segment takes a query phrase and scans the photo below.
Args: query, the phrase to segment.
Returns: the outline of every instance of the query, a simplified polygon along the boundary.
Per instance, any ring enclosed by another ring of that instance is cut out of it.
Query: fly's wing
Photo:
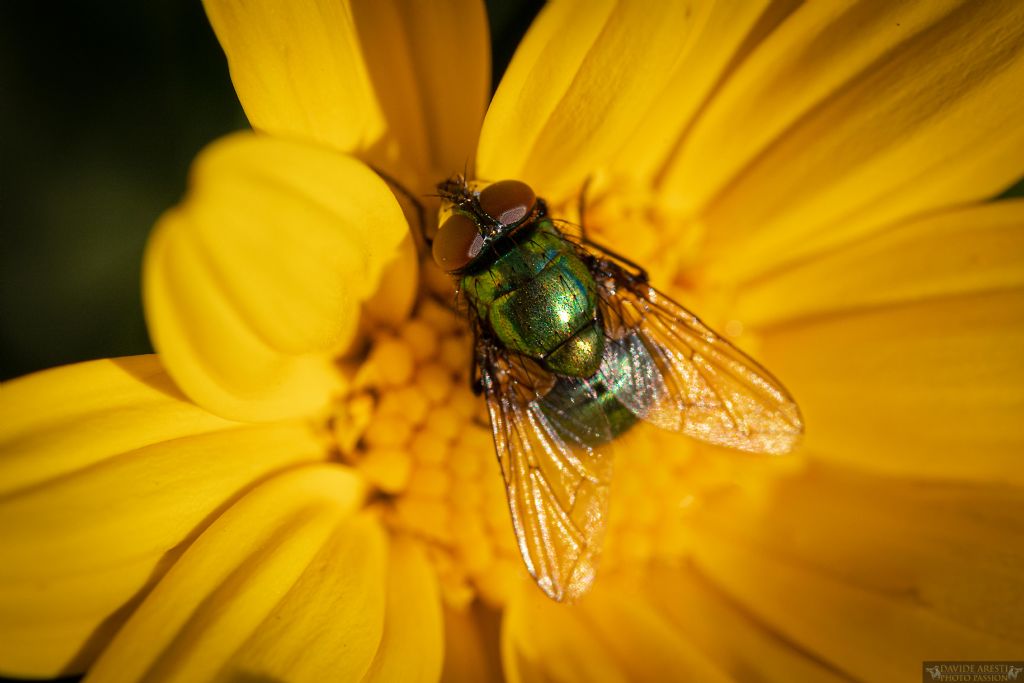
[[[709,443],[751,452],[778,454],[790,451],[804,430],[798,407],[783,385],[756,362],[710,329],[693,314],[611,261],[596,259],[603,313],[612,343],[622,349],[619,371],[629,375],[628,386],[616,396],[636,416],[664,429],[679,432]]]
[[[555,601],[572,600],[586,592],[594,577],[604,534],[612,464],[610,427],[599,413],[585,416],[573,405],[596,399],[596,392],[585,380],[538,375],[539,368],[528,366],[529,362],[484,343],[478,343],[478,361],[496,447],[506,489],[513,525],[525,565],[539,587]],[[561,400],[551,401],[550,395],[557,394]]]

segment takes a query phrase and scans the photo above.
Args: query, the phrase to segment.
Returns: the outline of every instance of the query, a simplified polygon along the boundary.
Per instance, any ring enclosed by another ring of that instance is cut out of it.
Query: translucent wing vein
[[[778,454],[790,451],[802,433],[802,420],[795,402],[782,385],[755,361],[703,324],[696,316],[647,285],[634,282],[613,263],[602,261],[602,267],[614,274],[602,293],[603,308],[622,338],[615,343],[629,345],[633,391],[620,392],[620,400],[638,417],[667,430],[676,431],[712,444],[753,452]]]
[[[581,423],[570,409],[545,404],[539,392],[523,392],[524,383],[507,357],[498,358],[492,350],[480,348],[481,370],[497,453],[505,483],[513,525],[526,567],[542,591],[555,600],[573,600],[588,589],[594,577],[603,537],[612,463],[610,438],[607,425]],[[585,382],[561,378],[557,381]]]

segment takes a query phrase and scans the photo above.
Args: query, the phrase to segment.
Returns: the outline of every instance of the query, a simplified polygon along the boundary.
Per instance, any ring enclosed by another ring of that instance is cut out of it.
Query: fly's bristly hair
[[[513,230],[548,216],[547,203],[539,196],[528,215],[513,224],[503,224],[487,214],[481,207],[479,201],[479,192],[475,191],[464,174],[455,174],[437,185],[437,196],[443,200],[451,203],[454,208],[472,217],[481,231],[482,236],[488,241],[499,239]]]
[[[458,210],[471,216],[485,238],[489,240],[498,236],[504,227],[483,211],[479,203],[479,193],[475,192],[463,174],[457,174],[438,184],[438,195],[444,200],[448,201]]]
[[[454,205],[460,208],[464,208],[472,204],[475,198],[473,193],[464,175],[460,174],[456,174],[451,177],[441,182],[437,185],[438,195],[442,199],[450,202]]]

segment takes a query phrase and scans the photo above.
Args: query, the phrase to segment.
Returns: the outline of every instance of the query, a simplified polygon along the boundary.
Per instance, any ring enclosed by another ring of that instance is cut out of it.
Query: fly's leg
[[[479,367],[476,352],[471,355],[469,379],[469,387],[475,397],[483,394],[483,385],[482,378],[479,374]]]
[[[578,205],[578,211],[580,235],[580,239],[583,245],[617,261],[633,270],[632,276],[638,283],[648,283],[648,272],[637,263],[606,247],[593,241],[589,238],[585,220],[586,206],[586,198],[593,176],[588,176],[584,182],[579,194]]]
[[[484,388],[479,362],[481,338],[480,320],[477,314],[471,311],[469,314],[469,322],[472,335],[472,349],[470,361],[470,369],[468,378],[470,391],[476,396],[482,395]]]
[[[417,218],[418,226],[418,230],[413,230],[414,234],[418,234],[421,242],[420,246],[425,252],[429,254],[432,245],[432,241],[427,232],[426,211],[425,207],[418,197],[394,178],[375,167],[370,167],[394,190],[404,197],[414,208]]]
[[[581,231],[581,236],[584,241],[588,241],[585,217],[586,207],[586,199],[593,177],[592,175],[588,175],[584,181],[578,196],[577,214],[579,223],[579,227]]]
[[[599,252],[603,255],[633,270],[630,275],[633,280],[638,283],[646,284],[649,280],[648,274],[646,270],[635,262],[608,248],[583,237],[582,243],[589,248]]]
[[[478,339],[476,331],[474,330],[473,350],[470,361],[470,369],[468,378],[469,382],[469,387],[475,397],[482,395],[484,390],[482,373],[480,371],[478,351]]]

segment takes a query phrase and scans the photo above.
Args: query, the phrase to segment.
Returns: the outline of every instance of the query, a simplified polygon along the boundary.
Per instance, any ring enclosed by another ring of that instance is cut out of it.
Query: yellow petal
[[[816,457],[886,473],[983,481],[1024,482],[1019,456],[1024,450],[1024,428],[1021,419],[1024,397],[1024,288],[996,292],[926,300],[917,303],[808,319],[765,331],[760,358],[786,383],[800,405],[804,416],[806,449]]]
[[[43,372],[4,384],[0,391],[0,555],[6,559],[0,563],[0,669],[6,673],[47,677],[84,670],[155,582],[219,511],[254,483],[286,467],[327,457],[326,449],[308,428],[300,424],[248,425],[219,419],[187,402],[164,373],[155,355],[91,362]]]
[[[253,127],[279,135],[310,140],[355,154],[385,170],[411,188],[439,180],[436,175],[461,171],[472,155],[489,89],[489,43],[483,4],[469,0],[448,0],[444,3],[362,2],[239,2],[232,0],[206,0],[205,7],[226,55],[237,94]]]
[[[549,197],[576,190],[599,165],[607,161],[635,129],[669,81],[675,65],[690,47],[680,35],[693,29],[694,18],[685,2],[662,3],[655,12],[644,2],[585,2],[578,0],[550,4],[541,12],[516,52],[485,117],[478,154],[478,174],[485,179],[520,178],[534,185]]]
[[[772,3],[765,0],[746,0],[742,2],[722,2],[715,0],[706,0],[699,2],[689,2],[687,20],[676,27],[681,50],[671,68],[671,74],[630,136],[619,140],[620,147],[614,161],[616,175],[630,175],[650,182],[673,152],[676,141],[682,138],[702,106],[728,70],[733,68],[741,50],[751,50],[763,33],[783,19],[790,10],[784,3]]]
[[[392,328],[397,328],[408,318],[416,302],[419,280],[419,257],[415,241],[410,233],[401,243],[395,256],[384,268],[377,291],[365,302],[365,311],[370,318]],[[413,231],[419,227],[412,226]]]
[[[748,325],[777,325],[791,319],[915,301],[1024,286],[1024,201],[1018,200],[978,205],[931,215],[893,228],[867,239],[768,275],[741,288],[734,315]]]
[[[318,1],[280,3],[269,1],[205,0],[204,7],[227,57],[233,84],[249,120],[255,128],[286,137],[305,138],[351,152],[376,144],[384,137],[387,127],[359,45],[359,39],[349,3]]]
[[[351,3],[351,9],[371,76],[395,140],[395,149],[378,145],[369,158],[404,178],[400,170],[408,150],[415,150],[409,160],[421,171],[419,186],[423,191],[434,192],[433,183],[471,167],[490,86],[490,56],[489,33],[483,3],[476,0],[448,0],[425,3],[375,0]]]
[[[505,680],[502,675],[501,656],[499,650],[499,615],[478,601],[468,606],[455,608],[446,604],[444,609],[445,631],[445,643],[444,666],[441,679],[444,683],[500,683]]]
[[[633,599],[609,579],[600,585],[579,606],[580,618],[585,620],[611,654],[619,661],[629,680],[662,681],[701,681],[722,682],[732,680],[723,673],[718,663],[708,659],[682,631],[666,620],[648,603]]]
[[[251,134],[237,134],[212,145],[197,159],[187,199],[161,219],[150,241],[144,264],[144,297],[151,336],[169,372],[190,398],[215,413],[238,419],[262,420],[306,414],[325,404],[337,380],[330,358],[348,343],[357,326],[360,304],[374,292],[384,266],[393,258],[407,227],[401,210],[385,183],[359,161],[323,148]]]
[[[644,572],[640,594],[626,593],[625,598],[643,601],[699,647],[701,651],[733,680],[741,681],[751,680],[784,683],[813,681],[835,683],[849,679],[811,654],[790,642],[745,611],[711,582],[704,578],[689,565],[679,567],[652,567]]]
[[[229,509],[196,541],[147,597],[88,675],[90,683],[120,681],[286,680],[290,682],[359,679],[370,667],[383,630],[386,589],[387,547],[385,534],[374,518],[353,514],[365,493],[359,478],[343,467],[325,465],[302,468],[276,478],[256,489]]]
[[[395,681],[412,683],[438,681],[442,668],[444,627],[441,608],[441,599],[436,572],[423,553],[419,542],[406,538],[399,538],[391,546],[388,561],[386,612],[382,637],[373,664],[363,680],[369,682],[389,683]]]
[[[722,682],[729,680],[669,623],[647,605],[623,596],[611,581],[603,581],[577,605],[558,604],[550,600],[533,586],[528,586],[512,600],[506,612],[502,635],[503,661],[508,679],[513,682],[542,680],[569,681],[702,681]]]
[[[1012,658],[1024,642],[1024,528],[1021,524],[1024,502],[1020,490],[1000,485],[930,484],[854,475],[838,469],[818,467],[799,477],[778,482],[758,491],[719,500],[694,522],[694,552],[700,571],[729,597],[788,640],[858,680],[877,681],[908,680],[920,675],[920,661],[935,657],[979,660]]]
[[[566,683],[573,681],[628,681],[626,674],[580,619],[572,607],[555,603],[531,586],[511,600],[505,610],[501,633],[502,661],[506,678],[511,683],[550,680]]]
[[[790,261],[841,243],[897,220],[934,209],[966,203],[996,194],[1019,178],[1024,147],[1024,100],[1016,96],[1024,87],[1024,4],[1010,0],[991,2],[956,1],[897,3],[874,1],[805,3],[753,52],[721,88],[693,128],[668,173],[665,192],[678,195],[703,215],[708,226],[707,261],[719,277],[743,280]]]

